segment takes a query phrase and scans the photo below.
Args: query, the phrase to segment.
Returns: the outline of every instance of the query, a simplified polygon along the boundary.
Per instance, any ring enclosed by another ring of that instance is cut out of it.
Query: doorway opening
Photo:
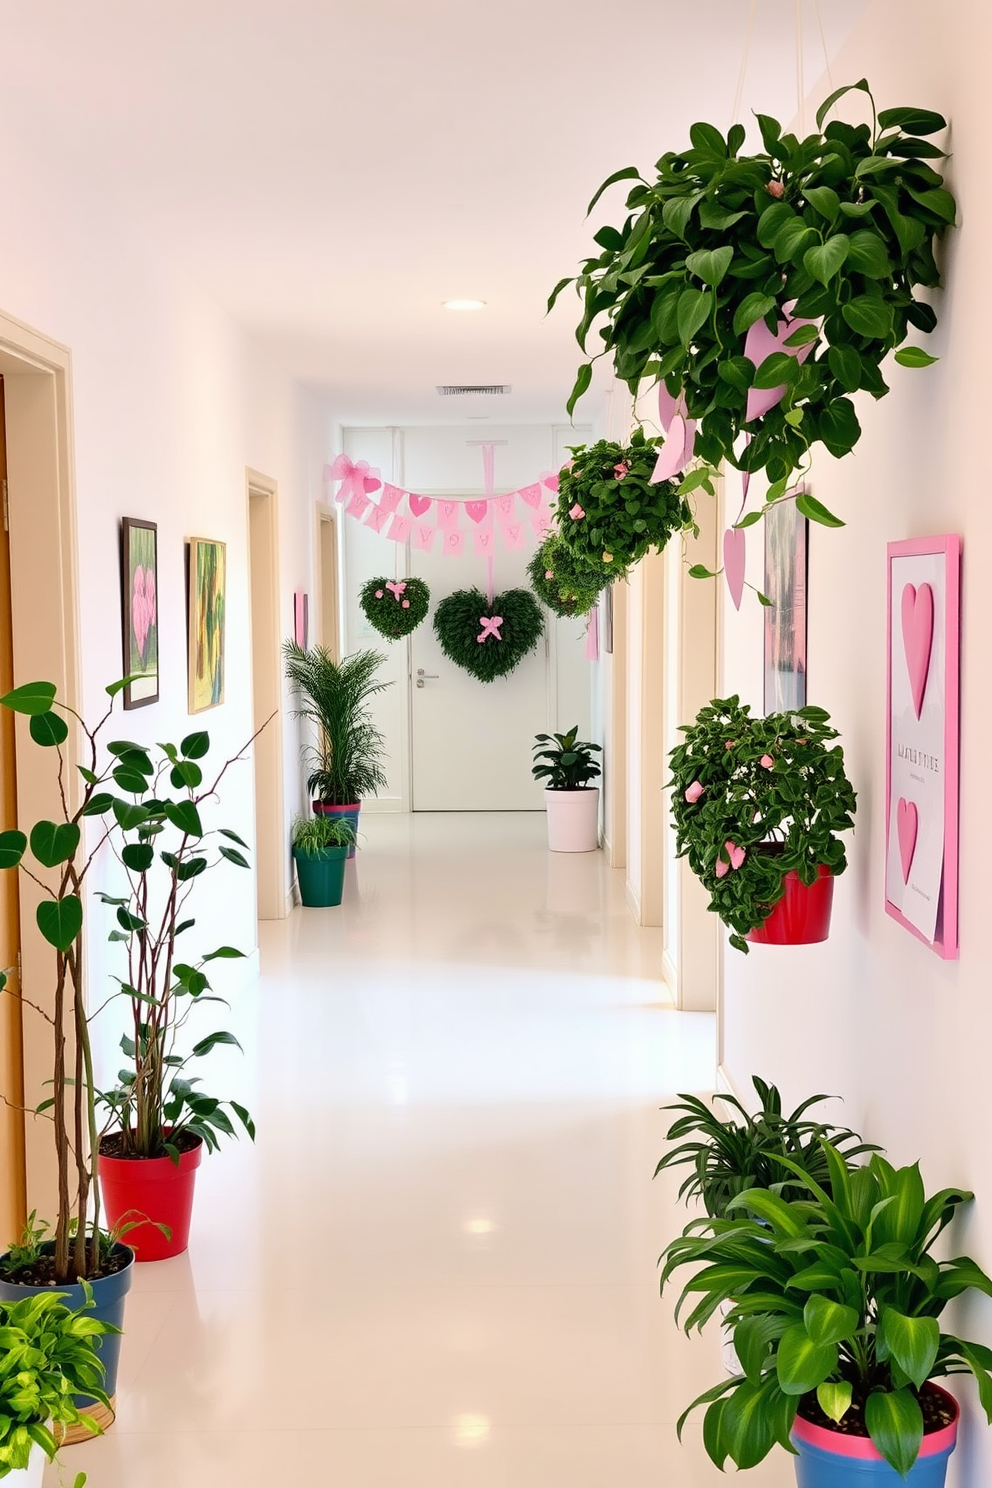
[[[254,471],[247,471],[251,646],[253,687],[253,729],[259,732],[254,743],[255,855],[258,918],[265,921],[285,918],[291,905],[289,897],[288,849],[285,834],[285,808],[282,760],[281,694],[281,664],[277,537],[277,484]]]

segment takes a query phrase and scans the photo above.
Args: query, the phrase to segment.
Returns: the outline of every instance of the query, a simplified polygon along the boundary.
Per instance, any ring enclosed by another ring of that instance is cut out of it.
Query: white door
[[[549,645],[546,639],[508,675],[484,684],[443,656],[429,617],[411,636],[412,758],[413,809],[419,811],[511,811],[544,809],[543,791],[530,774],[534,735],[549,730]],[[486,591],[485,559],[465,555],[456,559],[414,550],[410,555],[410,573],[424,579],[431,589],[431,614],[439,601],[453,591],[474,586]],[[529,585],[525,571],[530,552],[508,552],[499,545],[495,556],[495,593]]]

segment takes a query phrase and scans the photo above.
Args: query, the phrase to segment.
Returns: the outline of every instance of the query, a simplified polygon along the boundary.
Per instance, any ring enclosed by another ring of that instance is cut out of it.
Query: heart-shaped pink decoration
[[[535,508],[541,503],[542,493],[540,484],[535,483],[519,489],[516,493],[528,506]],[[543,482],[550,490],[558,491],[558,477],[549,475],[543,478]]]
[[[934,603],[931,585],[924,583],[917,589],[911,584],[905,585],[902,595],[901,614],[904,645],[913,702],[917,718],[920,719],[928,676],[933,639]]]
[[[705,789],[699,780],[696,780],[684,791],[684,798],[688,803],[692,804],[699,800],[704,793]]]
[[[783,317],[777,321],[777,331],[773,336],[762,318],[752,324],[745,337],[744,354],[758,369],[768,357],[777,352],[786,352],[803,364],[815,346],[813,340],[800,347],[785,346],[785,342],[799,327],[816,323],[806,318],[793,318],[791,312],[795,303],[794,299],[782,306]],[[763,416],[780,402],[786,391],[785,384],[768,389],[749,388],[745,416],[746,423]]]
[[[477,524],[482,522],[486,517],[489,511],[489,504],[487,500],[465,501],[465,510],[470,519]]]
[[[382,483],[377,477],[370,476],[363,476],[363,485],[366,493],[370,493],[380,488]]]
[[[899,843],[900,860],[904,883],[908,883],[918,834],[918,810],[916,804],[900,797],[897,804],[897,831]]]
[[[420,517],[426,514],[429,510],[432,504],[432,498],[425,497],[410,493],[408,499],[410,509],[415,517]]]
[[[723,533],[723,551],[725,575],[728,587],[735,609],[740,609],[745,579],[746,555],[746,534],[744,529],[730,528]]]
[[[153,569],[137,566],[134,572],[131,606],[132,624],[141,664],[145,665],[147,643],[151,628],[156,618],[155,574]]]
[[[718,879],[722,879],[730,870],[730,865],[723,859],[718,857],[715,868],[715,874]]]
[[[746,856],[746,850],[737,846],[732,841],[727,841],[724,846],[730,861],[730,866],[735,870],[740,868]]]

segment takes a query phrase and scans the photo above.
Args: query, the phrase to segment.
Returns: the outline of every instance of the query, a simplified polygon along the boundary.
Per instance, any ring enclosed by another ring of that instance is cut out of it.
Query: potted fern
[[[312,908],[339,906],[342,901],[346,861],[349,849],[354,847],[356,838],[355,829],[350,820],[319,813],[309,818],[297,818],[293,825],[292,845],[302,906]]]
[[[601,746],[577,740],[578,725],[563,734],[537,734],[532,772],[536,780],[544,780],[549,849],[554,852],[586,852],[598,847],[599,789],[590,783],[601,775],[601,767],[592,755],[601,751]]]

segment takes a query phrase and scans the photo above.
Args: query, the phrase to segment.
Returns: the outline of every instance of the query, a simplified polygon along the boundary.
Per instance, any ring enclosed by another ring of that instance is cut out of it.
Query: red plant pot
[[[149,1262],[171,1258],[185,1251],[188,1246],[196,1171],[202,1160],[203,1142],[198,1138],[196,1147],[181,1153],[177,1166],[170,1157],[148,1158],[125,1158],[99,1154],[98,1167],[105,1211],[110,1227],[145,1218],[126,1234],[126,1242],[134,1251],[137,1262]],[[156,1227],[165,1224],[172,1231],[169,1239]]]
[[[339,805],[320,800],[313,801],[313,812],[317,815],[335,816],[350,821],[357,834],[359,814],[361,807],[361,802],[350,805]],[[356,856],[356,849],[353,845],[348,848],[347,856],[350,860]]]
[[[818,877],[811,886],[801,882],[796,871],[790,870],[784,876],[784,893],[762,924],[750,930],[744,938],[751,943],[782,945],[812,944],[826,940],[829,934],[833,894],[834,876],[826,864],[818,866]]]

